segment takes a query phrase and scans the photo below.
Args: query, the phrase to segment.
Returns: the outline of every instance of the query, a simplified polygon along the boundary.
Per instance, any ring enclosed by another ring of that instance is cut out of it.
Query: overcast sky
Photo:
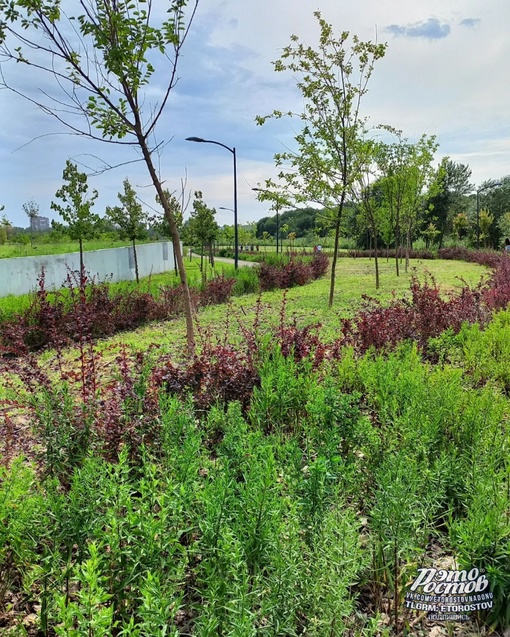
[[[161,172],[169,190],[175,190],[186,175],[188,190],[202,190],[205,201],[213,207],[233,208],[233,155],[221,147],[184,141],[187,136],[205,137],[237,149],[239,222],[254,221],[267,214],[267,204],[258,202],[252,189],[275,174],[273,155],[287,146],[292,148],[294,123],[290,120],[270,121],[261,127],[255,124],[255,115],[267,115],[274,109],[299,109],[301,101],[291,75],[274,72],[271,62],[277,59],[293,33],[312,46],[317,42],[318,27],[312,12],[318,9],[337,32],[347,30],[365,40],[377,40],[388,44],[386,56],[377,62],[362,109],[373,125],[388,124],[403,130],[405,136],[415,141],[421,134],[436,135],[440,145],[437,160],[446,155],[471,167],[474,185],[510,174],[510,89],[508,68],[510,63],[510,2],[504,0],[271,0],[202,0],[179,69],[180,80],[173,94],[158,132],[158,141],[168,142],[161,158]],[[56,218],[50,207],[67,158],[91,167],[100,164],[92,155],[111,165],[136,159],[136,151],[60,134],[44,135],[62,131],[52,119],[21,98],[5,90],[0,92],[0,203],[13,225],[29,225],[21,205],[31,199],[40,205],[40,215]],[[101,215],[106,205],[114,205],[124,177],[128,177],[143,199],[153,206],[155,200],[143,165],[136,162],[89,179],[89,185],[100,193],[94,210]],[[29,93],[45,85],[36,75],[27,76],[25,67],[4,68],[11,83]],[[232,223],[232,212],[218,210],[218,223]],[[157,98],[157,90],[146,99]]]

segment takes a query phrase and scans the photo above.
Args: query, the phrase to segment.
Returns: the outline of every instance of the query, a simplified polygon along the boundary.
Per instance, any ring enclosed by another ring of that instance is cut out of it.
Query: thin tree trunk
[[[190,293],[187,281],[187,276],[180,244],[180,239],[178,229],[169,206],[162,186],[153,163],[151,154],[147,146],[145,138],[140,132],[137,139],[154,186],[162,204],[164,211],[167,220],[171,231],[174,251],[177,261],[180,279],[183,290],[184,304],[184,308],[186,323],[188,354],[193,355],[195,351],[195,335],[193,321],[193,312]]]
[[[395,225],[395,256],[396,276],[398,277],[400,273],[399,270],[399,262],[400,240],[400,222],[399,218],[398,209],[397,209]]]
[[[136,281],[138,285],[139,283],[139,274],[137,256],[135,241],[133,237],[132,242],[134,255],[135,271]]]
[[[209,255],[211,267],[214,268],[214,256],[213,245],[212,242],[209,246]]]
[[[339,205],[335,227],[335,231],[334,248],[332,266],[330,282],[329,307],[331,308],[333,304],[335,284],[335,274],[336,270],[337,256],[339,245],[339,239],[341,219],[342,212],[343,208],[344,196],[342,193],[341,201]]]
[[[83,247],[83,241],[81,237],[79,239],[79,244],[80,266],[80,286],[82,286],[84,282],[85,275],[84,268]]]
[[[409,266],[410,245],[410,240],[411,230],[412,229],[408,228],[406,234],[406,241],[405,262],[405,271],[407,274]]]
[[[375,265],[376,285],[376,289],[379,289],[380,282],[379,275],[378,252],[377,235],[377,234],[375,226],[373,229],[374,241],[373,239],[374,253]]]

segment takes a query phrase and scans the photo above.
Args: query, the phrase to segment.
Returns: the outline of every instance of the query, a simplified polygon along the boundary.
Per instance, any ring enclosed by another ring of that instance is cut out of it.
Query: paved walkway
[[[220,262],[226,263],[234,265],[235,264],[235,260],[231,258],[221,257],[216,257],[215,255],[214,259],[215,263]],[[252,267],[259,263],[252,261],[245,261],[238,259],[238,266],[241,267],[245,266]],[[200,255],[193,253],[192,254],[193,257],[200,258]],[[206,255],[204,255],[204,259],[210,258]]]

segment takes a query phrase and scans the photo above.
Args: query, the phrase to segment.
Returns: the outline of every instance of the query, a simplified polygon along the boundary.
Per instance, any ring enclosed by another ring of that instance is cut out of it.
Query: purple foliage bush
[[[328,257],[321,252],[314,254],[310,260],[302,260],[293,255],[287,263],[279,264],[261,263],[257,268],[261,291],[267,291],[277,289],[288,289],[292,287],[304,285],[317,278],[324,275],[328,269],[329,261]]]

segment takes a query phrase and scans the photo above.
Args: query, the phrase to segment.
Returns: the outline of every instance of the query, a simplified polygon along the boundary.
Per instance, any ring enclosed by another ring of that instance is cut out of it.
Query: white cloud
[[[318,6],[324,18],[338,30],[348,30],[364,39],[388,40],[387,56],[376,64],[364,108],[374,124],[387,123],[402,129],[409,138],[417,138],[424,132],[437,135],[440,146],[438,157],[446,155],[471,166],[475,183],[510,173],[510,127],[508,120],[510,89],[506,81],[510,46],[506,26],[510,21],[510,4],[505,0],[482,3],[477,0],[465,0],[461,6],[452,0],[430,0],[426,3],[403,3],[399,0],[320,0],[300,2],[293,0],[263,0],[241,3],[237,0],[201,0],[196,21],[179,67],[180,79],[158,133],[158,141],[170,141],[161,158],[161,171],[171,189],[178,188],[180,179],[187,171],[189,188],[203,191],[207,203],[216,207],[233,207],[232,156],[220,148],[184,142],[185,137],[193,135],[214,139],[238,150],[239,220],[252,220],[264,215],[267,209],[257,201],[251,187],[274,175],[273,154],[292,144],[293,121],[271,122],[262,127],[255,126],[254,116],[268,114],[274,109],[300,109],[301,99],[291,75],[275,74],[271,62],[278,58],[293,32],[312,46],[317,42],[318,28],[312,13]],[[66,159],[91,153],[113,164],[131,161],[139,156],[131,149],[105,145],[67,136],[43,137],[28,145],[23,145],[39,135],[60,129],[48,116],[4,90],[0,102],[0,158],[2,162],[0,204],[6,204],[6,213],[16,224],[27,224],[20,206],[32,197],[40,204],[42,214],[49,213],[49,205],[59,184]],[[131,164],[89,180],[91,186],[99,190],[98,210],[114,202],[126,175],[152,206],[153,198],[143,164]],[[25,68],[16,65],[11,76],[25,92],[48,83],[39,76],[24,75]],[[147,102],[162,98],[159,83],[148,91]],[[404,30],[402,35],[422,37],[395,37],[385,30],[393,24]],[[228,222],[231,214],[226,210],[219,223]]]

